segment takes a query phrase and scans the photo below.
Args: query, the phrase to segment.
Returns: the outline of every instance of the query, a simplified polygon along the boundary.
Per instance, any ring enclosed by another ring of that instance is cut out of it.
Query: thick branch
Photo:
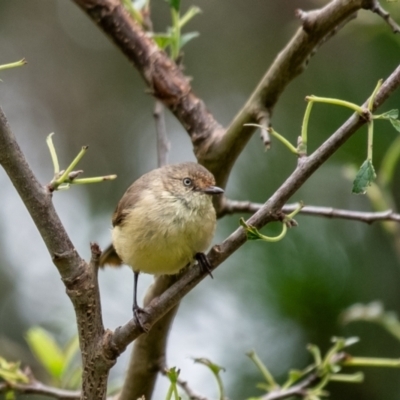
[[[105,335],[101,315],[100,301],[97,280],[97,263],[100,252],[97,246],[92,245],[92,261],[89,265],[78,255],[58,217],[51,200],[52,196],[51,192],[47,186],[41,186],[31,170],[12,133],[4,114],[0,108],[0,162],[13,183],[36,225],[46,245],[67,289],[68,294],[74,306],[78,323],[78,330],[83,363],[83,383],[82,398],[97,400],[106,397],[106,383],[109,369],[115,362],[114,352],[105,353],[101,345]]]
[[[85,11],[88,15],[112,40],[136,67],[154,95],[168,107],[183,125],[190,135],[195,146],[201,145],[205,152],[209,138],[224,130],[208,111],[202,101],[194,95],[188,79],[184,75],[180,69],[167,55],[164,51],[160,50],[152,39],[147,36],[145,31],[132,19],[119,0],[72,0]]]
[[[274,217],[291,197],[322,164],[337,150],[364,124],[365,120],[354,114],[311,155],[303,158],[295,170],[265,204],[246,222],[259,229],[275,218]],[[160,296],[152,301],[145,309],[148,314],[144,314],[142,322],[151,326],[175,305],[208,274],[195,265],[175,284]],[[214,246],[209,253],[208,257],[214,269],[230,256],[242,245],[246,242],[246,234],[242,228],[238,228],[220,245]],[[116,330],[107,345],[119,353],[123,351],[127,345],[141,334],[140,328],[136,324],[133,319],[125,325]],[[400,65],[384,83],[377,94],[374,105],[374,109],[380,106],[400,85]]]
[[[342,209],[338,209],[330,207],[309,206],[305,206],[301,209],[300,214],[324,217],[334,219],[345,219],[363,222],[371,224],[377,221],[390,221],[400,223],[400,215],[390,210],[379,212],[365,212]],[[245,201],[237,201],[225,199],[223,203],[223,207],[219,216],[220,218],[224,215],[228,214],[243,213],[256,213],[264,204]],[[296,208],[298,204],[288,204],[281,209],[285,213],[293,212]]]

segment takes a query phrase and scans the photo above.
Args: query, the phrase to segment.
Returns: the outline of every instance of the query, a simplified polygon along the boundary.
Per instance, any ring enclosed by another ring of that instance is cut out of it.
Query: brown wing
[[[142,194],[149,186],[150,173],[144,175],[134,182],[127,190],[119,202],[113,215],[112,219],[112,223],[113,227],[122,225],[130,211],[134,208],[136,203],[140,200]]]

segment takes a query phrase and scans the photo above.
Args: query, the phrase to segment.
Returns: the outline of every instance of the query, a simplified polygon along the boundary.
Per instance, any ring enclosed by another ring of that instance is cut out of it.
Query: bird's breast
[[[210,244],[214,233],[216,221],[215,212],[210,199],[207,195],[197,194],[189,199],[185,197],[173,196],[164,192],[162,197],[157,199],[152,196],[147,196],[132,209],[121,226],[116,226],[113,230],[113,243],[118,254],[125,263],[131,266],[134,270],[152,274],[174,274],[193,261],[193,257],[196,253],[205,251]]]

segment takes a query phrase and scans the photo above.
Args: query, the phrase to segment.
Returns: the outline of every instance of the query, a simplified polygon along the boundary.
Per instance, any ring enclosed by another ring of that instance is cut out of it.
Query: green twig
[[[262,234],[258,231],[258,229],[251,225],[248,225],[244,219],[240,218],[239,222],[246,232],[247,238],[249,240],[262,240],[268,242],[277,242],[281,240],[286,235],[288,227],[284,222],[282,225],[282,231],[279,235],[272,237],[267,236]]]
[[[74,179],[70,180],[66,179],[66,183],[80,184],[84,184],[97,183],[109,180],[113,180],[117,178],[117,175],[113,174],[114,175],[110,175],[95,177],[88,178]]]
[[[342,366],[363,367],[383,367],[400,368],[400,359],[377,358],[361,357],[351,357],[351,356],[342,362]]]
[[[297,155],[299,155],[299,154],[296,148],[284,137],[277,132],[271,127],[267,128],[263,126],[258,124],[248,123],[249,124],[244,124],[244,126],[253,126],[263,130],[267,130],[269,133],[280,141],[293,153]]]
[[[331,374],[329,380],[332,381],[348,383],[359,383],[363,382],[364,378],[364,374],[361,372],[356,372],[358,373],[350,374]]]
[[[26,64],[27,64],[27,62],[25,58],[24,58],[20,60],[19,61],[7,64],[0,65],[0,71],[2,70],[9,69],[22,66]]]
[[[311,111],[313,104],[312,100],[311,102],[310,100],[307,104],[306,110],[304,115],[301,133],[301,142],[298,147],[298,152],[302,155],[306,155],[307,153],[308,131],[308,124]]]
[[[382,85],[384,80],[380,79],[377,84],[371,96],[368,101],[368,110],[371,111],[372,111],[374,102],[375,100],[376,95],[378,91]]]
[[[187,23],[196,15],[200,13],[201,13],[201,9],[199,7],[193,6],[188,9],[188,10],[180,19],[178,25],[180,29]]]
[[[54,181],[54,184],[56,187],[68,180],[68,176],[79,162],[82,158],[86,152],[88,148],[88,146],[83,146],[81,150],[75,158],[64,172],[59,178]]]
[[[247,353],[247,355],[253,362],[262,374],[267,383],[269,392],[270,391],[275,390],[279,388],[279,386],[267,368],[259,358],[255,352],[251,351],[251,352]]]
[[[54,132],[48,135],[46,139],[46,142],[48,146],[53,164],[54,168],[54,176],[56,176],[60,172],[58,159],[54,145],[52,138],[52,137],[54,134]]]
[[[361,115],[364,113],[364,109],[356,104],[342,100],[338,99],[330,98],[317,97],[317,96],[312,95],[306,97],[306,101],[313,102],[325,103],[330,104],[346,107],[351,109]]]
[[[209,359],[205,358],[197,358],[193,360],[197,363],[203,364],[209,368],[215,377],[216,379],[219,392],[219,399],[221,400],[225,400],[225,395],[224,388],[222,380],[220,376],[220,371],[225,369],[224,368],[210,361]]]
[[[172,7],[171,9],[172,23],[173,25],[172,30],[173,38],[171,48],[171,58],[176,61],[179,55],[180,47],[180,23],[179,19],[180,19],[179,11]]]

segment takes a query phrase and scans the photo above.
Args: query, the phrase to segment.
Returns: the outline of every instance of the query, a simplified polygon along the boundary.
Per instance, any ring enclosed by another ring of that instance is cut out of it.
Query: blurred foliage
[[[31,350],[51,379],[52,385],[60,388],[71,389],[79,389],[81,382],[81,377],[82,369],[79,361],[78,363],[79,345],[78,336],[73,337],[63,348],[58,344],[49,332],[39,327],[31,327],[26,334],[26,339]]]
[[[153,102],[140,78],[123,56],[71,1],[61,0],[50,2],[15,0],[0,1],[1,49],[0,65],[25,57],[29,64],[22,69],[3,71],[0,92],[1,104],[28,160],[44,184],[52,179],[51,162],[44,139],[53,130],[60,141],[58,156],[62,165],[67,165],[82,144],[90,144],[91,151],[82,162],[82,168],[90,176],[102,171],[113,171],[120,177],[113,183],[75,188],[74,193],[56,193],[54,197],[58,210],[78,250],[87,255],[89,241],[108,241],[111,215],[117,202],[128,185],[140,175],[156,166],[155,132],[152,117]],[[400,253],[396,251],[398,238],[378,224],[367,226],[356,222],[320,219],[298,215],[295,219],[300,225],[277,244],[249,242],[216,271],[216,282],[205,282],[184,301],[190,312],[180,314],[182,331],[176,333],[177,343],[171,352],[179,350],[188,339],[196,315],[214,319],[203,321],[196,333],[198,342],[204,343],[204,330],[212,326],[212,337],[206,345],[215,344],[221,364],[228,366],[226,390],[234,400],[251,396],[258,377],[249,370],[247,360],[240,358],[242,347],[250,342],[277,380],[283,380],[289,367],[302,368],[311,363],[303,354],[306,343],[314,343],[326,354],[326,340],[333,335],[362,337],[358,352],[375,357],[395,357],[397,341],[386,338],[385,332],[366,324],[355,323],[344,326],[339,323],[341,312],[354,303],[367,303],[378,299],[389,309],[399,311]],[[193,88],[220,122],[227,125],[245,101],[272,61],[298,28],[299,22],[294,15],[294,8],[312,9],[328,3],[320,0],[279,1],[235,0],[213,2],[182,1],[185,10],[198,6],[203,13],[190,21],[190,29],[202,34],[185,48],[185,73],[193,78]],[[23,335],[26,326],[41,324],[55,332],[57,344],[70,336],[75,325],[72,308],[38,234],[4,173],[0,171],[2,206],[0,213],[0,336],[6,336],[7,342],[0,341],[0,356],[8,349],[26,350]],[[398,65],[400,40],[378,16],[363,10],[342,30],[318,50],[302,75],[288,86],[274,111],[272,122],[294,144],[300,134],[306,95],[316,93],[360,104],[368,97],[375,81],[385,77]],[[296,167],[296,159],[273,140],[272,149],[265,154],[261,140],[255,135],[237,162],[227,187],[227,196],[237,199],[264,202]],[[343,171],[348,164],[361,165],[364,160],[367,138],[365,127],[345,144],[300,190],[292,201],[357,210],[371,210],[370,199],[351,195],[351,185]],[[400,387],[397,371],[376,371],[361,385],[331,385],[332,399],[395,400]],[[124,282],[104,273],[100,276],[106,325],[113,327],[121,324],[130,311],[130,285],[124,299]],[[310,122],[308,144],[309,154],[332,133],[352,112],[341,108],[321,107]],[[170,160],[175,163],[193,158],[190,141],[175,119],[167,115],[168,131],[172,145]],[[399,136],[393,128],[382,123],[374,139],[374,164],[377,174],[377,185],[388,149]],[[152,15],[154,32],[166,32],[171,23],[165,1],[153,0]],[[399,168],[396,162],[391,171],[391,184],[384,185],[386,204],[397,210],[400,201]],[[220,220],[216,241],[222,240],[237,227],[239,215]],[[394,2],[382,2],[396,21],[400,22],[400,6]],[[399,107],[400,94],[396,93],[385,105],[386,110]],[[271,224],[267,229],[273,236],[281,229],[280,224]],[[221,309],[208,306],[218,293]],[[122,362],[113,370],[122,374],[126,367]],[[193,350],[185,350],[182,360]],[[30,364],[27,354],[22,360]]]

